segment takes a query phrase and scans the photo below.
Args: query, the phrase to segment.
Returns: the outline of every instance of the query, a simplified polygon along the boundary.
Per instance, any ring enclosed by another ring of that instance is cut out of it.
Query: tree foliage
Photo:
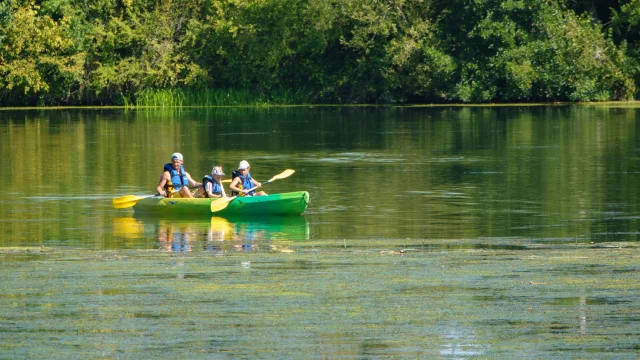
[[[79,86],[82,79],[85,53],[80,51],[73,51],[74,40],[69,34],[69,19],[65,17],[57,21],[46,15],[38,16],[39,7],[32,2],[22,6],[9,2],[2,4],[2,23],[0,55],[0,104],[12,99],[19,103],[42,103],[50,99],[68,99]]]
[[[226,91],[276,102],[287,101],[349,103],[564,101],[585,101],[635,98],[640,77],[640,0],[621,0],[608,9],[607,2],[567,0],[544,1],[532,0],[177,0],[6,0],[0,3],[0,105],[57,104],[123,104],[159,92],[166,94],[217,94]]]

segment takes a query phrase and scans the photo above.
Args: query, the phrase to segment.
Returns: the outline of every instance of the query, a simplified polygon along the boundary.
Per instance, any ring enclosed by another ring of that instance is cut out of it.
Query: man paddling
[[[178,197],[191,198],[193,197],[189,189],[189,185],[194,186],[192,187],[202,186],[202,184],[197,182],[191,178],[190,174],[185,171],[183,165],[183,156],[179,153],[174,153],[171,157],[171,163],[165,164],[157,189],[157,194],[167,197]]]

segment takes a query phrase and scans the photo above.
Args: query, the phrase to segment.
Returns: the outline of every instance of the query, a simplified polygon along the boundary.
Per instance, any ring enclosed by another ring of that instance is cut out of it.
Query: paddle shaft
[[[263,183],[259,186],[256,186],[248,190],[248,192],[254,191],[256,189],[270,183],[271,182],[273,181],[271,180],[269,180]]]
[[[113,204],[114,208],[119,209],[132,207],[136,205],[138,201],[148,198],[153,197],[158,195],[137,196],[135,195],[127,195],[129,196],[125,196],[118,198],[113,199]]]
[[[288,177],[292,175],[295,171],[296,170],[288,169],[283,172],[273,177],[259,186],[256,186],[248,190],[248,192],[254,191],[256,189],[278,179],[283,179]]]

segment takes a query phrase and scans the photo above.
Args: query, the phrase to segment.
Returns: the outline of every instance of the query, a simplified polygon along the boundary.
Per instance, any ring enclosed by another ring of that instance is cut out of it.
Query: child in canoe
[[[242,160],[239,164],[238,169],[234,173],[234,177],[229,187],[232,191],[232,195],[247,196],[265,196],[268,194],[263,191],[255,192],[255,189],[259,188],[263,185],[251,177],[250,172],[250,165],[246,160]]]
[[[201,196],[207,198],[220,198],[227,197],[223,186],[221,182],[222,176],[225,175],[223,171],[221,166],[214,166],[211,171],[209,175],[204,176],[202,183],[203,185]]]

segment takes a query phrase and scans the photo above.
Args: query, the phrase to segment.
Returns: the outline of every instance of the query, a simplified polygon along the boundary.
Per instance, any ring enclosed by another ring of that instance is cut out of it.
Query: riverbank
[[[72,110],[76,109],[87,110],[119,109],[132,110],[144,110],[181,109],[214,108],[309,108],[336,107],[354,108],[361,107],[379,107],[386,108],[390,107],[403,108],[456,107],[533,107],[556,106],[586,106],[603,107],[636,108],[640,107],[640,100],[632,101],[587,102],[572,103],[568,102],[538,103],[480,103],[414,104],[262,104],[230,105],[197,105],[183,106],[175,105],[137,106],[133,105],[125,106],[81,106],[29,107],[0,107],[0,111],[31,110]]]

